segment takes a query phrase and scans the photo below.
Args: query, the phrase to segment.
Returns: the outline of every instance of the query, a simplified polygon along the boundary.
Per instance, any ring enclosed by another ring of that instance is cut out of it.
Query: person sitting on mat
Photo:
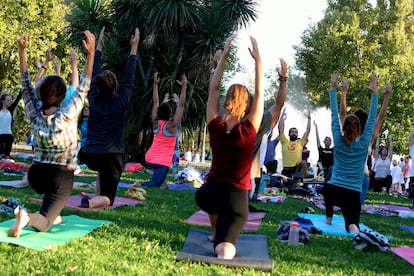
[[[219,50],[215,56],[218,61],[214,74],[210,80],[206,116],[213,158],[207,182],[196,192],[196,202],[201,209],[209,214],[212,230],[210,238],[214,241],[214,249],[219,259],[233,259],[236,254],[236,241],[248,217],[249,208],[248,197],[248,192],[251,188],[250,170],[253,158],[253,149],[257,132],[262,119],[264,106],[262,81],[263,77],[261,60],[256,40],[251,36],[252,48],[248,50],[255,61],[255,94],[252,99],[246,87],[240,84],[234,84],[229,87],[224,104],[225,115],[221,116],[219,112],[219,106],[220,84],[226,62],[230,52],[231,44],[236,35],[232,35],[226,41],[223,53]]]
[[[20,73],[23,90],[23,98],[25,105],[26,113],[35,136],[35,146],[33,162],[28,171],[28,180],[32,188],[37,192],[44,195],[39,213],[29,213],[22,209],[18,212],[16,221],[8,230],[8,236],[19,237],[24,226],[33,226],[37,231],[46,232],[55,223],[61,223],[60,214],[72,192],[73,186],[74,174],[77,164],[78,143],[77,138],[77,127],[78,115],[83,106],[89,90],[94,58],[95,38],[89,31],[85,31],[86,40],[82,41],[83,47],[87,54],[85,68],[78,87],[69,102],[63,105],[62,104],[66,94],[66,83],[60,76],[52,75],[43,78],[41,82],[36,84],[42,106],[39,105],[37,93],[31,82],[25,52],[29,39],[29,35],[22,35],[18,40],[18,50],[20,62]]]
[[[324,185],[323,189],[326,211],[326,223],[331,225],[334,206],[340,206],[344,218],[346,231],[352,233],[359,233],[360,209],[361,211],[360,197],[364,168],[368,151],[368,147],[373,133],[375,124],[378,100],[377,87],[377,79],[375,73],[371,74],[369,89],[372,93],[369,115],[362,136],[361,135],[361,124],[359,118],[354,114],[346,116],[342,127],[338,116],[338,110],[336,94],[338,87],[338,73],[336,72],[331,75],[330,99],[331,117],[331,125],[335,147],[334,148],[334,161],[331,179]]]

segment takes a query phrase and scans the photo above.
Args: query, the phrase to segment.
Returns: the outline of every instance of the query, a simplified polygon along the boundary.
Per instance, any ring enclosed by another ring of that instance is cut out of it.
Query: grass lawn
[[[62,215],[74,214],[87,218],[101,219],[112,221],[111,225],[101,227],[84,237],[60,246],[53,250],[36,251],[5,243],[0,243],[0,265],[2,275],[26,275],[31,274],[62,275],[68,273],[76,275],[263,275],[267,273],[248,269],[236,269],[219,266],[175,261],[175,254],[181,250],[190,227],[208,228],[188,225],[183,221],[199,209],[194,200],[195,191],[162,190],[154,188],[147,190],[148,194],[146,203],[135,206],[125,206],[110,210],[95,212],[82,212],[70,209],[64,209]],[[375,250],[365,252],[354,249],[350,238],[320,235],[312,235],[310,242],[304,246],[292,247],[277,241],[276,232],[280,220],[293,220],[300,210],[310,205],[306,202],[289,197],[282,203],[268,203],[256,202],[251,204],[267,213],[257,233],[267,235],[270,255],[274,262],[274,275],[414,275],[414,267],[399,257],[390,252],[382,252]],[[397,247],[405,246],[414,247],[414,233],[399,229],[400,225],[414,225],[414,219],[361,214],[361,222],[384,235],[395,237],[390,246]],[[30,188],[15,189],[0,186],[0,196],[17,198],[31,211],[37,211],[40,205],[28,202],[29,197],[40,197]],[[410,207],[412,202],[408,199],[368,193],[367,204],[382,203],[396,204]],[[149,178],[147,173],[124,173],[121,180],[128,183]],[[75,177],[75,181],[88,182],[95,181],[94,177]],[[19,178],[0,174],[0,180],[10,180]],[[0,221],[10,219],[5,214],[0,213]],[[126,189],[119,189],[118,195],[122,197]],[[317,213],[323,214],[322,210],[314,208]],[[77,194],[82,190],[76,189],[72,193]]]

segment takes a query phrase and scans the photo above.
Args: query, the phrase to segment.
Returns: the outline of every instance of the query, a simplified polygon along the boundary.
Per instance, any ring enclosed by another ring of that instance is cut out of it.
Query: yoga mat
[[[93,208],[85,208],[79,207],[81,200],[82,196],[79,194],[75,195],[73,195],[70,197],[65,205],[65,207],[82,211],[97,211],[107,209],[113,209],[120,206],[132,205],[136,205],[142,202],[135,199],[122,197],[115,197],[114,203],[112,206]],[[30,198],[29,201],[32,202],[42,203],[42,199],[36,198]],[[88,195],[92,197],[94,195]]]
[[[412,226],[400,226],[401,229],[406,230],[412,232],[414,232],[414,227]]]
[[[314,227],[322,231],[322,234],[329,235],[339,236],[343,236],[353,238],[355,234],[346,232],[344,219],[342,216],[334,215],[332,221],[332,225],[326,224],[325,221],[326,217],[324,216],[326,215],[314,214],[299,213],[298,216],[304,218],[310,219],[313,223]],[[362,223],[359,223],[360,230],[367,229],[372,229]],[[386,236],[390,243],[393,239],[392,237]]]
[[[189,185],[181,184],[168,184],[168,186],[167,186],[169,190],[197,190],[197,188],[191,187]]]
[[[414,265],[414,248],[404,247],[399,248],[391,247],[390,249],[393,253],[402,258],[412,265]]]
[[[17,185],[22,181],[20,180],[11,180],[9,181],[0,181],[0,186],[3,186],[17,188],[21,188],[28,187],[28,185],[24,186]]]
[[[69,216],[62,216],[63,222],[62,224],[53,225],[48,232],[37,232],[33,227],[26,227],[23,229],[19,238],[7,237],[8,228],[15,222],[15,219],[11,219],[0,223],[0,242],[5,242],[26,247],[32,249],[39,250],[52,249],[56,246],[84,236],[92,231],[102,225],[108,225],[112,223],[111,221],[102,220],[88,219],[75,215],[71,215]]]
[[[236,243],[236,257],[232,260],[227,260],[217,259],[213,247],[213,243],[208,241],[209,232],[193,228],[191,227],[183,247],[182,251],[176,254],[176,260],[184,260],[203,263],[223,265],[229,267],[239,267],[250,268],[269,272],[273,272],[273,260],[269,257],[268,252],[267,237],[264,235],[242,234],[239,237]]]
[[[266,213],[264,212],[249,212],[249,214],[248,219],[243,228],[243,230],[250,231],[257,231],[260,225],[262,220]],[[189,223],[187,224],[206,226],[211,226],[210,223],[209,218],[207,213],[201,210],[199,210],[183,222]]]
[[[378,207],[386,209],[397,212],[404,211],[413,211],[409,208],[404,206],[391,205],[381,204],[376,204],[377,207],[378,205]]]

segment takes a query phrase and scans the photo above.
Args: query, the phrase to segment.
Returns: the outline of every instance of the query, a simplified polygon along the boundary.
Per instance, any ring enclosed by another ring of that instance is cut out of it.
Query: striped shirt
[[[79,150],[77,132],[78,116],[83,107],[85,99],[89,90],[91,80],[83,74],[80,79],[80,84],[70,100],[63,105],[53,114],[48,116],[44,115],[39,104],[36,91],[32,85],[29,72],[26,71],[21,73],[21,81],[23,89],[23,99],[25,104],[26,114],[29,120],[35,139],[35,145],[33,162],[63,166],[70,170],[75,170],[77,163],[77,154]]]

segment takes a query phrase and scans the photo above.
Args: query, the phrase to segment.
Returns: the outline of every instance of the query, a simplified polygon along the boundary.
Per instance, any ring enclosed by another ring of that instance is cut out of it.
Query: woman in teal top
[[[377,79],[375,74],[371,74],[369,89],[372,93],[369,115],[363,133],[361,137],[361,125],[358,117],[353,114],[346,116],[341,131],[341,125],[339,120],[336,94],[338,86],[338,72],[331,74],[330,104],[332,121],[331,124],[334,142],[334,163],[332,177],[324,187],[324,195],[326,211],[326,223],[331,224],[333,215],[333,206],[340,206],[345,222],[346,232],[359,233],[360,198],[362,178],[369,144],[371,139],[376,119],[377,106],[378,102],[377,87]]]

